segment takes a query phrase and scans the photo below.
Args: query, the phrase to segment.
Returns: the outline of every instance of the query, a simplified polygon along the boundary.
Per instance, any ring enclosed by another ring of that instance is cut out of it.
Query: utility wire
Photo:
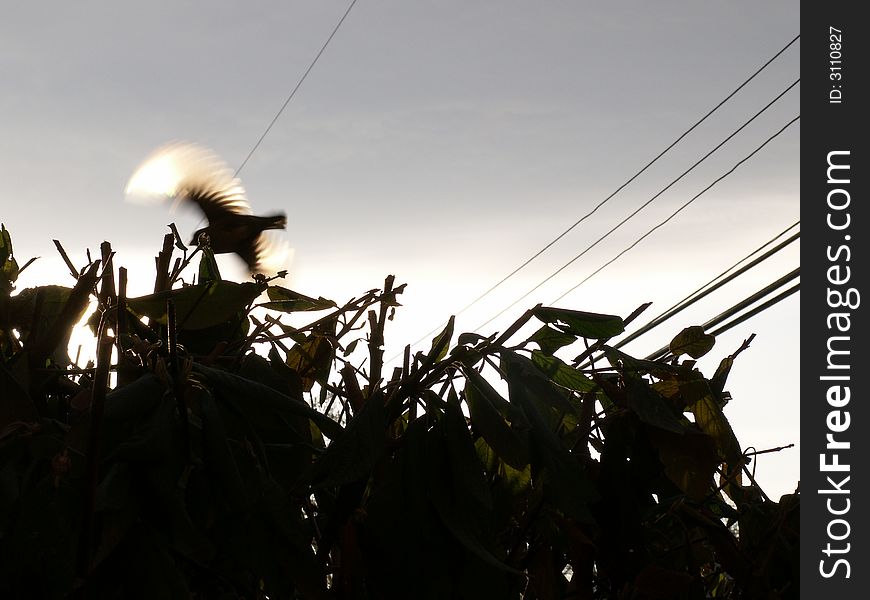
[[[797,267],[790,272],[784,275],[764,288],[746,298],[729,309],[710,319],[702,325],[705,331],[714,326],[718,325],[729,318],[734,314],[756,302],[774,290],[799,277],[800,275],[800,267]]]
[[[739,265],[762,250],[801,222],[798,221],[724,271],[696,290],[664,311],[645,325],[613,346],[615,348],[620,348],[671,318],[752,268],[759,264],[795,241],[800,238],[800,231],[794,234],[771,249],[734,272],[729,274]]]
[[[286,99],[281,107],[265,129],[246,157],[234,173],[234,177],[237,177],[268,134],[311,71],[355,5],[358,0],[352,0],[350,4],[310,64]]]
[[[751,295],[704,323],[702,327],[706,331],[710,328],[723,322],[794,279],[800,277],[800,266],[755,293]],[[785,298],[799,289],[799,283],[785,292],[780,294],[730,322],[717,329],[708,332],[712,335],[716,335],[724,332]],[[662,358],[668,354],[670,348],[666,345],[648,356],[647,360],[656,360]]]
[[[737,168],[750,159],[774,139],[780,135],[789,127],[800,119],[800,114],[790,121],[774,134],[768,138],[759,146],[749,154],[738,162],[730,169],[715,180],[700,192],[691,198],[665,219],[656,225],[609,261],[557,298],[553,303],[557,302],[575,290],[589,279],[614,262],[637,245],[647,237],[670,221],[678,214],[711,188],[734,172]]]
[[[709,332],[713,336],[719,335],[783,300],[796,292],[800,290],[800,282],[788,289],[784,291],[748,312],[729,322],[717,329]]]
[[[595,246],[632,218],[691,171],[749,124],[798,83],[801,79],[797,80],[704,156],[670,183],[581,252],[525,293],[519,298],[479,326],[484,327],[531,294],[579,259]],[[799,115],[790,122],[727,172],[683,205],[667,219],[649,231],[614,258],[556,299],[554,303],[559,301],[601,270],[620,257],[690,204],[698,197],[730,174],[798,119]]]
[[[622,339],[611,347],[618,349],[650,331],[740,275],[789,245],[800,237],[800,232],[798,232],[754,260],[742,267],[738,271],[731,273],[735,268],[763,250],[801,222],[797,221],[785,229],[700,287],[658,315],[645,325],[630,335]],[[579,368],[585,368],[592,364],[593,359],[589,358]]]
[[[800,38],[798,34],[707,113],[681,134],[669,145],[591,210],[577,220],[570,226],[521,264],[469,303],[454,314],[456,315],[462,314],[512,277],[545,252],[594,213],[655,163],[690,133],[700,125],[736,94],[790,47]],[[442,323],[415,341],[411,346],[415,346],[443,327],[444,323]],[[398,354],[389,360],[397,358]]]

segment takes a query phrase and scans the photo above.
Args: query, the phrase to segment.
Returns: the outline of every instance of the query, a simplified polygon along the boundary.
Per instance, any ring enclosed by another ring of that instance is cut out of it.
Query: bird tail
[[[258,220],[264,230],[269,229],[285,229],[287,222],[286,215],[282,213],[283,214],[278,214],[267,216],[258,217]]]

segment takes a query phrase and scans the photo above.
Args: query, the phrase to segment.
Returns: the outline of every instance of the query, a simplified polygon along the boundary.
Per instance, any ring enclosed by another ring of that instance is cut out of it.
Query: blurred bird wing
[[[258,237],[247,256],[240,255],[249,266],[252,273],[261,273],[268,276],[272,276],[283,270],[289,270],[295,251],[283,237],[271,232],[263,232]]]
[[[173,208],[184,201],[196,203],[211,223],[230,214],[250,214],[251,210],[240,182],[226,163],[210,150],[196,144],[185,142],[173,142],[157,149],[140,165],[131,177],[125,189],[126,199],[131,202],[142,203],[162,202],[174,198]]]

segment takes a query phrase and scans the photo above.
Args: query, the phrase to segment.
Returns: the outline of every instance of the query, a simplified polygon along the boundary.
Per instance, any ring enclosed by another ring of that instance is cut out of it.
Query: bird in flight
[[[174,200],[173,208],[182,203],[199,206],[209,225],[194,232],[191,244],[207,244],[215,254],[235,253],[245,262],[252,273],[262,273],[279,251],[278,245],[263,233],[267,230],[286,229],[286,215],[282,213],[265,216],[253,215],[240,182],[224,161],[207,148],[188,142],[174,142],[158,148],[138,167],[128,182],[125,192],[127,199],[136,202]]]

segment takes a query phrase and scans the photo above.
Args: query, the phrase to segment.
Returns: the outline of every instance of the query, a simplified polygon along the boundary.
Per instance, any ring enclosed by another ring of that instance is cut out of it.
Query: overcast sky
[[[282,116],[240,174],[255,213],[288,212],[288,237],[296,250],[289,287],[341,301],[380,284],[390,272],[409,286],[392,332],[387,331],[388,357],[462,308],[605,198],[792,39],[799,31],[798,0],[577,2],[360,0]],[[171,140],[191,140],[211,147],[234,167],[240,165],[346,9],[347,1],[165,2],[132,3],[85,0],[73,3],[7,3],[0,25],[0,218],[12,232],[19,261],[42,256],[23,276],[18,288],[49,282],[71,284],[50,240],[58,237],[81,267],[85,250],[108,238],[118,253],[117,263],[130,267],[134,294],[153,287],[153,257],[171,219],[186,233],[197,227],[198,215],[123,203],[123,188],[134,169],[154,148]],[[738,170],[621,259],[559,302],[560,306],[626,315],[643,302],[652,300],[651,318],[799,218],[799,124],[794,125]],[[459,318],[458,329],[471,331],[560,267],[692,164],[799,77],[799,42],[655,165],[541,257]],[[735,399],[726,410],[743,446],[769,447],[799,442],[799,294],[724,335],[700,366],[708,374],[753,331],[759,337],[737,361],[728,387]],[[501,329],[535,302],[550,303],[710,183],[799,113],[799,85],[712,157],[604,242],[485,328]],[[699,324],[798,265],[797,245],[627,348],[638,356],[656,349],[686,325]],[[774,497],[792,491],[798,478],[798,449],[759,457],[760,484]]]

